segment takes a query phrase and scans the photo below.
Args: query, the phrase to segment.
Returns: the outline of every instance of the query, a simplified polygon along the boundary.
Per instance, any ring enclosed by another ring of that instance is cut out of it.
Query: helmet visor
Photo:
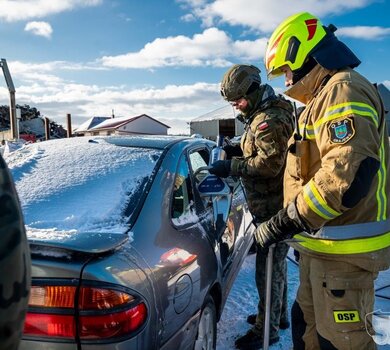
[[[270,80],[274,79],[283,75],[284,73],[281,68],[277,68],[275,69],[271,69],[267,71],[267,76],[268,80]]]

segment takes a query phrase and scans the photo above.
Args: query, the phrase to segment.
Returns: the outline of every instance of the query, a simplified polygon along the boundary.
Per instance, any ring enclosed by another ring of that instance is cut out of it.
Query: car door
[[[213,221],[212,224],[213,230],[211,239],[216,242],[220,255],[220,261],[222,269],[222,275],[224,282],[227,282],[231,267],[234,262],[234,257],[237,251],[236,246],[242,244],[242,238],[245,234],[245,230],[243,216],[243,203],[245,200],[241,188],[240,182],[238,178],[229,177],[222,180],[229,188],[228,202],[224,195],[201,196],[196,185],[194,189],[194,196],[200,198],[205,211],[210,211],[210,217]],[[199,183],[203,177],[209,176],[208,172],[203,172],[197,175],[198,170],[208,166],[210,151],[207,147],[195,149],[189,152],[189,160],[193,176],[195,182]],[[225,203],[229,203],[228,207]],[[217,209],[218,213],[214,213]]]
[[[171,305],[164,307],[166,311],[162,341],[169,339],[178,327],[186,322],[202,305],[205,297],[216,280],[222,278],[222,293],[226,296],[235,274],[231,273],[240,265],[241,260],[237,253],[246,233],[243,216],[244,208],[243,203],[244,199],[240,182],[235,177],[224,180],[231,190],[229,196],[231,205],[226,208],[226,213],[220,213],[227,219],[218,226],[215,220],[213,201],[223,201],[217,196],[202,197],[196,187],[200,180],[208,175],[208,172],[197,173],[199,169],[207,167],[211,151],[206,147],[196,147],[188,150],[181,155],[175,173],[173,184],[170,212],[172,223],[176,230],[175,239],[175,250],[169,250],[169,256],[163,256],[170,271],[170,276],[166,286],[167,302]],[[181,267],[173,272],[172,268],[179,260]],[[179,348],[185,348],[183,339]],[[224,208],[223,204],[217,208]]]
[[[161,343],[169,348],[186,349],[191,345],[196,334],[196,328],[188,327],[185,339],[179,331],[201,308],[206,294],[217,277],[217,267],[214,249],[206,235],[213,230],[212,223],[212,212],[208,213],[200,206],[199,199],[194,197],[194,187],[187,152],[183,152],[180,156],[174,173],[173,186],[169,203],[170,220],[174,230],[174,236],[170,235],[164,235],[164,244],[173,247],[161,256],[158,268],[160,277],[164,274],[163,278],[160,278],[159,293],[163,300],[164,318],[163,329],[161,335]]]
[[[226,180],[232,190],[232,200],[226,226],[220,238],[221,254],[221,258],[224,262],[223,279],[225,286],[231,286],[245,256],[250,245],[253,227],[252,224],[252,218],[247,205],[244,191],[241,182],[238,177],[228,177]],[[227,293],[230,289],[225,287],[224,291]]]

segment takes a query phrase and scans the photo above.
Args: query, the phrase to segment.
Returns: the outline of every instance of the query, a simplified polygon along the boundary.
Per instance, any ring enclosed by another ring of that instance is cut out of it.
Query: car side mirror
[[[217,231],[220,226],[225,224],[229,215],[232,198],[232,192],[226,181],[212,174],[209,174],[199,183],[198,188],[201,197],[211,197],[212,203],[213,205],[214,221]]]

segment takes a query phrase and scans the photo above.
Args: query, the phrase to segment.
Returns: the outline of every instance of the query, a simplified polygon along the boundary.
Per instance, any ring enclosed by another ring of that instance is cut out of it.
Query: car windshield
[[[140,203],[140,198],[144,192],[145,186],[152,174],[157,161],[161,155],[162,150],[117,146],[106,142],[102,139],[90,139],[84,137],[49,141],[28,145],[5,156],[6,161],[12,173],[21,202],[28,235],[30,239],[53,239],[53,235],[60,237],[77,232],[100,232],[105,233],[124,232],[129,229],[128,222]]]

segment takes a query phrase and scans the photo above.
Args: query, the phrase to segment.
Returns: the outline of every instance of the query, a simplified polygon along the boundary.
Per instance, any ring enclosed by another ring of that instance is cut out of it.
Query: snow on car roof
[[[145,180],[149,178],[162,151],[157,149],[119,147],[112,143],[106,142],[104,138],[90,138],[83,137],[48,141],[28,145],[6,155],[5,159],[13,175],[21,202],[29,238],[40,239],[52,239],[82,231],[87,231],[111,233],[122,233],[128,231],[127,218],[123,218],[123,211],[129,202],[129,198]]]

